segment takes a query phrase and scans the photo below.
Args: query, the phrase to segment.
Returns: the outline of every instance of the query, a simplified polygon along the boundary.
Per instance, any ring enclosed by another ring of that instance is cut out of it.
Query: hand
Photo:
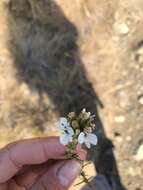
[[[44,138],[20,141],[8,145],[4,148],[0,150],[0,190],[67,190],[73,182],[79,173],[81,168],[80,163],[74,160],[66,160],[65,155],[65,147],[59,143],[58,137],[51,137],[47,138]],[[85,160],[85,153],[82,149],[78,149],[78,154],[81,159]]]

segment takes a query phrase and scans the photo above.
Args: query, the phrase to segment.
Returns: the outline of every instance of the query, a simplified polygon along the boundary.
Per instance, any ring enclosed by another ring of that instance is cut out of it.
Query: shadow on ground
[[[17,0],[11,0],[9,3],[9,27],[11,39],[9,46],[15,60],[15,66],[17,70],[17,75],[19,82],[26,82],[31,89],[39,92],[41,104],[42,104],[42,94],[45,93],[48,95],[61,116],[65,116],[68,112],[73,111],[79,112],[84,106],[91,112],[96,114],[96,120],[99,142],[98,148],[92,149],[89,153],[88,159],[93,161],[95,164],[97,172],[106,176],[110,184],[114,184],[113,181],[117,184],[114,189],[125,189],[121,183],[116,164],[113,152],[113,147],[112,142],[108,139],[106,137],[102,123],[97,110],[97,106],[104,108],[91,84],[87,78],[85,69],[80,57],[80,54],[77,43],[78,37],[78,32],[76,28],[66,17],[58,5],[53,0],[41,0],[43,1],[33,0],[30,1],[26,0],[21,1]]]

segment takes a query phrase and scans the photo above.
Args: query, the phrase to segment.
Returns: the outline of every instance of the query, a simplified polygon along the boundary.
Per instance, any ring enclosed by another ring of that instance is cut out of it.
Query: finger
[[[51,167],[56,163],[58,162],[55,160],[49,160],[49,161],[43,164],[31,166],[26,170],[22,173],[19,173],[21,174],[15,176],[14,179],[17,185],[18,184],[19,186],[26,187],[24,188],[28,189],[43,175],[45,174],[43,173],[46,173],[50,167]]]
[[[19,186],[23,186],[27,189],[29,189],[39,178],[41,176],[57,163],[59,161],[53,160],[49,160],[49,161],[43,164],[38,165],[29,167],[29,168],[22,173],[17,176],[14,178],[17,184],[21,185]],[[77,152],[78,156],[84,161],[86,157],[86,152],[84,151],[80,148]]]
[[[28,140],[20,141],[7,147],[0,151],[0,183],[6,182],[8,180],[12,177],[25,165],[35,164],[39,164],[45,162],[49,159],[63,159],[64,157],[65,151],[65,147],[59,143],[59,138],[57,137],[48,137],[50,138],[45,138]]]
[[[10,190],[8,189],[13,190],[26,190],[25,187],[19,186],[13,179],[9,181],[7,190]]]
[[[0,190],[8,190],[8,184],[7,184],[3,183],[5,184],[0,184]]]
[[[37,190],[41,189],[48,190],[67,190],[71,185],[75,179],[79,174],[81,169],[81,164],[78,162],[74,160],[68,160],[64,161],[60,161],[55,165],[48,170],[48,172],[43,175],[38,181],[38,182],[33,185],[30,189],[31,190]]]

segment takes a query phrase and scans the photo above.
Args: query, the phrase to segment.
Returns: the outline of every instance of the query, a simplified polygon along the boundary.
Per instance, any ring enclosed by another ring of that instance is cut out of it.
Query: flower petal
[[[73,139],[71,135],[68,135],[68,142],[72,142]]]
[[[66,129],[69,135],[70,134],[72,137],[74,135],[74,131],[71,127],[67,127],[67,129]]]
[[[59,123],[60,130],[61,129],[63,130],[67,128],[68,124],[67,118],[63,117],[61,117]]]
[[[89,143],[87,136],[85,139],[85,146],[86,144],[87,148],[91,148],[91,146],[90,141]]]
[[[86,108],[83,108],[82,111],[82,113],[85,113],[86,112]]]
[[[69,139],[68,134],[63,134],[65,135],[60,136],[60,143],[64,145],[67,145],[69,143]]]
[[[87,133],[87,138],[89,142],[90,143],[94,145],[96,145],[98,140],[97,141],[97,136],[95,134],[91,133],[89,133],[88,135]]]
[[[81,132],[78,137],[78,142],[81,144],[83,144],[85,140],[85,134],[82,132]]]
[[[60,120],[61,123],[67,123],[67,118],[65,117],[61,117]]]

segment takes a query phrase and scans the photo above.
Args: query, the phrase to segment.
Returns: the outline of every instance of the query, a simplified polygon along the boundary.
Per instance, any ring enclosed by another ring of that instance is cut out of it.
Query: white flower
[[[59,126],[62,131],[62,135],[60,137],[60,143],[64,145],[66,145],[73,140],[72,139],[72,138],[74,134],[74,130],[71,128],[69,123],[67,119],[63,117],[61,118],[60,119]]]
[[[91,133],[87,133],[87,134],[83,132],[81,132],[78,137],[78,142],[81,144],[86,143],[84,144],[88,147],[86,148],[90,148],[91,146],[91,144],[96,145],[97,143],[97,136],[95,134]]]
[[[61,117],[59,123],[59,128],[62,130],[67,129],[65,128],[69,127],[69,124],[67,118],[63,117]]]
[[[72,142],[73,137],[74,133],[73,129],[70,127],[68,127],[63,133],[60,137],[60,143],[64,145],[66,145],[70,142]]]

